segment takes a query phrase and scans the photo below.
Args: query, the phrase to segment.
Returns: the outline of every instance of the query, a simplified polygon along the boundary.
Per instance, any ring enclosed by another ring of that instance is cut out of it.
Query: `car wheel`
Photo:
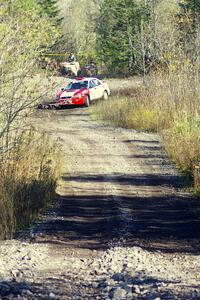
[[[37,108],[39,109],[43,109],[43,104],[38,104]]]
[[[108,94],[107,91],[104,91],[102,99],[105,100],[109,99],[108,98]]]
[[[89,107],[90,103],[89,96],[87,94],[85,97],[84,105],[85,107]]]

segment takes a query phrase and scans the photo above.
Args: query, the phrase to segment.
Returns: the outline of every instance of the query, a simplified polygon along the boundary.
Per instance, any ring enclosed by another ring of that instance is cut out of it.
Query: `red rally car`
[[[92,101],[99,99],[104,99],[106,100],[110,94],[110,90],[107,84],[107,83],[96,78],[89,78],[85,77],[83,78],[75,78],[77,79],[71,81],[67,86],[59,91],[58,92],[56,96],[56,103],[58,107],[66,106],[71,105],[79,105],[77,106],[83,105],[87,107],[91,104]]]

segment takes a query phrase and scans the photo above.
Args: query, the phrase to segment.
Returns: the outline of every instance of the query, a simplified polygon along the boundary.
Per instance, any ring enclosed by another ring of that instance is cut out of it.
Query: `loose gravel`
[[[33,224],[31,228],[18,234],[16,240],[0,242],[0,299],[87,299],[112,300],[135,299],[158,300],[164,299],[200,299],[199,218],[195,208],[198,207],[198,201],[182,189],[182,180],[170,163],[157,136],[138,132],[131,130],[117,129],[101,126],[89,120],[88,109],[69,109],[69,110],[49,112],[43,111],[37,114],[39,122],[61,145],[61,150],[66,158],[63,168],[63,176],[58,189],[58,198],[54,207]]]

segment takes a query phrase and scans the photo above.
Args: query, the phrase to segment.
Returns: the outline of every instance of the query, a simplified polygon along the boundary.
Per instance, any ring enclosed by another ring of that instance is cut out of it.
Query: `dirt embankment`
[[[3,299],[78,299],[158,299],[200,299],[199,253],[200,221],[197,211],[199,207],[198,201],[183,190],[181,179],[170,163],[157,136],[124,129],[115,129],[98,125],[90,120],[89,115],[90,110],[81,108],[58,111],[42,111],[37,114],[38,121],[61,145],[60,151],[64,156],[63,174],[58,191],[58,197],[55,207],[45,215],[26,233],[26,237],[14,241],[2,242],[0,248],[0,294]]]

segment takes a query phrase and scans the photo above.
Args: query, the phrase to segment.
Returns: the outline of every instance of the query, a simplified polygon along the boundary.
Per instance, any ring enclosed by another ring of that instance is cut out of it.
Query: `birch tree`
[[[62,28],[63,36],[62,43],[60,43],[60,50],[67,52],[74,52],[80,58],[86,59],[90,57],[96,57],[96,33],[95,29],[96,25],[96,18],[99,12],[99,6],[102,0],[60,0],[60,15],[62,19]]]

